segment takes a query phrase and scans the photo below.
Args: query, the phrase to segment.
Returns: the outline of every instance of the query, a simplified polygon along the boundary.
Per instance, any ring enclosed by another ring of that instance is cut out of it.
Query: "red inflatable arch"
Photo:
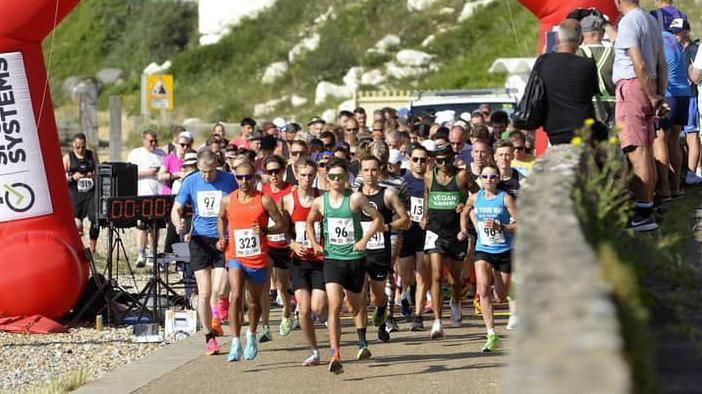
[[[61,317],[73,306],[83,290],[88,276],[87,262],[82,253],[82,244],[75,227],[62,161],[52,103],[49,92],[41,42],[77,4],[80,0],[0,0],[0,120],[0,316],[24,316],[38,314],[53,318]]]
[[[613,0],[568,0],[564,1],[556,0],[519,0],[522,4],[534,14],[540,20],[540,41],[539,52],[543,52],[545,48],[545,41],[546,33],[562,22],[571,11],[577,8],[589,8],[594,7],[609,17],[612,23],[616,22],[619,13]],[[546,133],[540,128],[536,133],[536,155],[539,156],[544,153],[548,145],[548,139]]]

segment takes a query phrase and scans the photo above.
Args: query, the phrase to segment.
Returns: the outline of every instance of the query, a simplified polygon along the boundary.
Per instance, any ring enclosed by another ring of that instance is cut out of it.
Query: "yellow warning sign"
[[[146,90],[148,99],[148,105],[150,110],[166,110],[173,111],[173,76],[166,74],[154,74],[147,76]]]

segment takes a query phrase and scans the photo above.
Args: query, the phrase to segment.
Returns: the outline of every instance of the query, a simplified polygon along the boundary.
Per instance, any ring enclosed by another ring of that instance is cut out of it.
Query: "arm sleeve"
[[[624,49],[632,48],[636,48],[640,47],[639,41],[636,36],[634,26],[631,25],[631,19],[623,19],[619,26],[618,34],[617,36],[616,47]]]

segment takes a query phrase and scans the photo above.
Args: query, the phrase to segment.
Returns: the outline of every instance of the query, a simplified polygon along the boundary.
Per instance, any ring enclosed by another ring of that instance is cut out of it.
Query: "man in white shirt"
[[[143,139],[143,146],[135,149],[131,151],[128,157],[129,162],[138,166],[138,196],[145,196],[158,195],[162,186],[157,179],[157,174],[163,162],[166,153],[158,147],[158,138],[156,133],[151,130],[146,130],[142,133]],[[142,268],[145,264],[145,247],[147,239],[147,232],[142,228],[137,228],[137,250],[138,256],[136,266]]]
[[[697,83],[702,83],[702,51],[698,51],[693,63],[689,69],[689,75],[692,82]]]

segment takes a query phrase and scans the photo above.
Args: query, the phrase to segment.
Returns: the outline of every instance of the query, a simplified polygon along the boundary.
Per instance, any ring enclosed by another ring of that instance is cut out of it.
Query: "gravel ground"
[[[94,380],[118,367],[143,357],[166,345],[166,343],[148,344],[132,343],[132,327],[116,328],[106,327],[99,332],[92,328],[77,327],[64,334],[33,335],[0,333],[0,392],[29,391],[51,381],[61,380],[80,372],[86,374],[89,380]],[[102,271],[107,244],[107,231],[102,229],[98,243],[98,253],[96,257],[98,268]],[[130,261],[133,269],[136,255],[132,233],[128,230],[123,237],[124,245],[130,256]],[[141,289],[150,276],[151,266],[143,269],[134,269],[137,289]],[[134,281],[127,273],[126,264],[121,262],[118,282],[133,289]],[[163,248],[164,231],[162,229],[159,250]],[[179,274],[171,274],[172,281],[180,278]],[[87,236],[84,240],[87,246]]]
[[[59,380],[81,371],[87,374],[90,381],[118,367],[155,351],[165,344],[151,344],[131,343],[131,328],[107,328],[99,332],[91,328],[72,328],[69,333],[62,334],[32,335],[0,333],[0,391],[25,391],[53,380]]]

